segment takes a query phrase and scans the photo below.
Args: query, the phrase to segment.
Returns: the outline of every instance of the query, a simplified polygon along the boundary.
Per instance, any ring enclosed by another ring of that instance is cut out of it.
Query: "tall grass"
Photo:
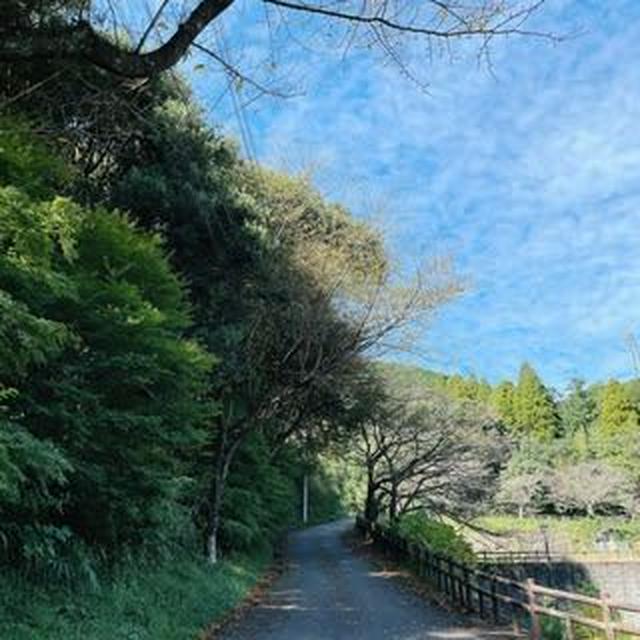
[[[99,576],[99,580],[65,587],[39,584],[32,579],[11,571],[0,573],[0,638],[9,640],[192,640],[205,627],[219,618],[239,601],[255,583],[268,562],[268,554],[257,558],[235,557],[224,561],[213,567],[207,565],[201,557],[184,553],[180,557],[153,562],[149,560],[129,561],[110,570],[108,574]]]

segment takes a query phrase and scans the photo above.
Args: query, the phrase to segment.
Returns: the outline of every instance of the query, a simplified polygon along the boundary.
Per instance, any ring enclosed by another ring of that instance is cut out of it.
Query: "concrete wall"
[[[568,591],[587,593],[586,584],[594,585],[601,593],[607,593],[614,602],[640,604],[640,561],[616,562],[603,561],[597,562],[577,562],[563,561],[561,562],[482,565],[502,575],[521,581],[532,578],[541,585]],[[640,614],[626,614],[625,619],[640,627]]]

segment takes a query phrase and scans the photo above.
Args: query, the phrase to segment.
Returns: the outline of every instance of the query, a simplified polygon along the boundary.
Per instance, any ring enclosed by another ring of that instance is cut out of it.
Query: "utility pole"
[[[309,517],[309,476],[307,471],[305,470],[303,477],[302,505],[302,518],[303,524],[307,524]]]

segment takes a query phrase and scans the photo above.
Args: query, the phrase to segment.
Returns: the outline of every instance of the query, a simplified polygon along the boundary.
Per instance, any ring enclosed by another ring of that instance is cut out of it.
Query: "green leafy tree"
[[[533,368],[526,362],[521,368],[513,399],[514,419],[515,432],[520,436],[534,437],[540,440],[550,440],[557,434],[559,423],[557,411],[552,395],[542,382]]]
[[[574,447],[585,456],[590,450],[590,434],[596,418],[596,401],[582,380],[572,380],[567,395],[560,404],[559,409],[561,424],[561,430],[565,437],[574,439]]]
[[[597,425],[599,433],[603,436],[615,436],[622,433],[631,432],[638,428],[639,420],[638,412],[631,399],[624,385],[616,380],[609,380],[600,391]]]
[[[506,426],[507,430],[513,430],[516,424],[515,409],[515,387],[513,383],[509,381],[503,381],[494,387],[489,400],[489,404],[494,408],[502,422]]]
[[[638,462],[640,455],[640,421],[638,411],[633,403],[625,385],[615,380],[610,380],[600,389],[598,401],[598,414],[594,436],[594,444],[600,457],[611,464],[621,468],[629,473],[635,478],[640,478],[640,469]]]
[[[446,391],[454,398],[459,400],[475,402],[482,402],[486,400],[486,390],[481,381],[479,381],[473,376],[467,377],[457,374],[448,377],[445,385]]]
[[[171,270],[160,238],[137,230],[124,216],[101,210],[88,211],[65,198],[37,201],[13,187],[0,188],[0,396],[2,431],[0,435],[0,532],[7,557],[49,561],[56,548],[78,539],[105,547],[146,541],[160,532],[164,509],[180,500],[181,484],[189,475],[186,452],[201,441],[202,383],[211,361],[196,344],[183,337],[191,319],[180,279]]]

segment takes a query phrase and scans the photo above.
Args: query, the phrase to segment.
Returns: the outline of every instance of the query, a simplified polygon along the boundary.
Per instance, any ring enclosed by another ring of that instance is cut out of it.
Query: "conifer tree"
[[[565,436],[573,439],[575,449],[584,451],[589,449],[591,432],[596,416],[596,403],[592,393],[586,387],[584,381],[575,378],[570,384],[568,394],[560,406],[561,430]]]
[[[503,381],[494,388],[491,394],[489,401],[491,405],[495,410],[501,420],[508,429],[513,429],[515,425],[514,400],[515,387],[511,381]]]
[[[558,432],[559,420],[554,401],[549,391],[544,385],[531,365],[524,363],[521,368],[518,381],[514,395],[514,416],[516,431],[523,436],[533,437],[540,440],[550,440]]]
[[[630,397],[624,385],[616,380],[609,380],[601,391],[599,404],[598,429],[601,435],[606,436],[613,436],[638,427],[639,419],[638,413],[632,402]]]
[[[598,415],[594,439],[599,457],[616,467],[621,468],[631,474],[633,478],[638,478],[640,471],[638,467],[638,457],[640,453],[640,421],[638,412],[632,401],[625,385],[616,380],[609,380],[600,390],[598,406]]]

